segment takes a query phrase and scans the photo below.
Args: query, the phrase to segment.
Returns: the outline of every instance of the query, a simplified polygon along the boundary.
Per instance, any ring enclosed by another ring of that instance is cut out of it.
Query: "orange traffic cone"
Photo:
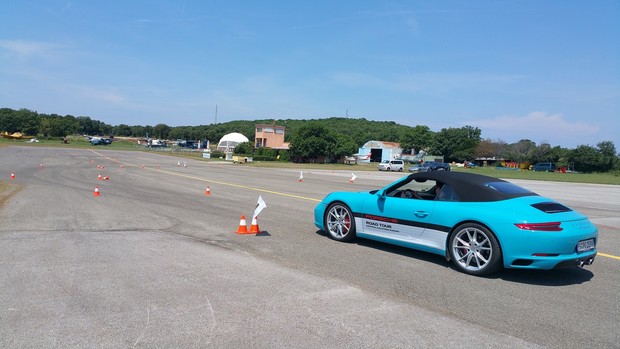
[[[240,221],[238,229],[236,233],[239,234],[249,234],[248,230],[247,229],[247,225],[246,220],[244,215],[242,215],[240,219]]]
[[[97,179],[100,180],[102,180],[102,178],[101,174],[99,174]]]
[[[101,195],[100,194],[98,186],[96,186],[94,191],[93,196],[97,197]]]
[[[205,190],[205,195],[207,196],[211,196],[211,193],[210,188],[208,185]]]
[[[15,174],[13,173],[11,173],[10,177],[11,179],[15,179]]]
[[[261,233],[261,231],[258,225],[257,221],[257,217],[253,217],[249,233],[252,234],[256,234]]]

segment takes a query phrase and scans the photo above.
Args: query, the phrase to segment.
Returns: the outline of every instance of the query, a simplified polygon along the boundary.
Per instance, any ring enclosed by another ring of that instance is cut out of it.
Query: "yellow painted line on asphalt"
[[[598,251],[597,256],[601,256],[613,259],[620,260],[620,256],[617,256],[603,253],[599,252]]]
[[[197,180],[209,183],[214,183],[229,186],[245,189],[261,192],[273,194],[277,195],[311,201],[319,202],[322,200],[313,198],[302,196],[281,192],[260,188],[244,185],[227,182],[211,180],[193,176],[168,171],[159,169],[150,169],[152,170],[176,176]]]
[[[94,153],[107,159],[118,163],[122,163],[128,166],[142,168],[167,174],[186,178],[200,181],[208,183],[212,183],[245,189],[250,190],[282,196],[305,200],[309,201],[318,202],[323,200],[318,199],[276,191],[255,187],[239,184],[228,182],[219,181],[211,180],[194,176],[183,174],[155,168],[151,167],[144,167],[137,165],[126,163],[121,162],[120,160],[110,158],[93,150],[89,150]]]

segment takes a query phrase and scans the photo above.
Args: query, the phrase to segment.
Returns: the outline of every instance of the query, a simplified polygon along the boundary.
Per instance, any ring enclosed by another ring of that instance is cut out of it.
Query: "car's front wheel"
[[[349,241],[355,237],[355,221],[350,209],[345,204],[338,202],[329,205],[324,216],[324,226],[326,231],[331,238],[338,241]]]
[[[453,262],[458,269],[468,274],[480,276],[490,274],[498,271],[501,267],[502,256],[501,250],[498,242],[494,235],[485,227],[479,224],[471,223],[467,223],[457,227],[450,236],[449,245],[449,250],[450,256]]]

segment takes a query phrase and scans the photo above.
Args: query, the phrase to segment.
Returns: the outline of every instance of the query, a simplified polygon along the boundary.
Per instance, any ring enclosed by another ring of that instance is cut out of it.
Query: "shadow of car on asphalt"
[[[505,269],[495,275],[491,275],[503,280],[511,282],[543,286],[564,286],[580,284],[590,281],[594,275],[592,271],[582,268],[575,267],[553,270],[529,270]]]
[[[582,268],[575,267],[555,270],[506,269],[503,269],[493,274],[481,277],[489,279],[499,279],[510,282],[544,286],[563,286],[581,284],[590,281],[594,275],[590,270]],[[346,243],[350,243],[400,255],[435,264],[447,268],[451,269],[455,272],[460,272],[452,263],[442,256],[431,253],[367,239],[358,238]],[[327,234],[323,231],[317,229],[316,234],[327,237]]]

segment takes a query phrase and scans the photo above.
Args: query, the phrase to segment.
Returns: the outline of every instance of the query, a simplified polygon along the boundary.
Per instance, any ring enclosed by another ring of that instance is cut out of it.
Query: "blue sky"
[[[482,138],[512,143],[524,138],[570,148],[611,139],[620,151],[620,0],[421,1],[280,1],[122,0],[97,1],[13,0],[0,2],[0,107],[25,108],[44,113],[90,117],[114,125],[201,125],[214,123],[217,104],[217,122],[274,118],[315,119],[335,116],[393,121],[410,126],[425,125],[436,131],[448,127],[476,126],[482,130]]]

